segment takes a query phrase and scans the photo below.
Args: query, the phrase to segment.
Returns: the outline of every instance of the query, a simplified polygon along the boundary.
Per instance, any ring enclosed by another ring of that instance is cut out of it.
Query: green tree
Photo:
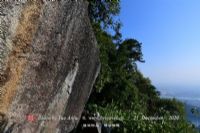
[[[116,21],[114,21],[114,17],[119,14],[120,10],[120,1],[118,0],[88,0],[89,4],[89,15],[92,23],[98,24],[103,26],[103,28],[107,28],[116,24]]]

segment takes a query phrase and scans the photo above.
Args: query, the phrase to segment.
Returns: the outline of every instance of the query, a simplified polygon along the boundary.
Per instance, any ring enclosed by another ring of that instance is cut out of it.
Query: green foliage
[[[120,10],[120,1],[118,0],[88,0],[89,4],[89,15],[92,23],[96,23],[101,25],[105,28],[109,28],[107,27],[112,26],[116,24],[116,22],[115,22],[113,17],[119,14]]]
[[[113,31],[114,33],[114,35],[112,35],[112,39],[116,41],[116,42],[120,42],[121,40],[121,32],[120,34],[121,23],[120,21],[116,19],[116,17],[120,12],[120,0],[87,0],[89,3],[88,9],[89,13],[89,18],[90,16],[91,23],[96,34],[100,33],[103,31],[107,31],[108,29]]]

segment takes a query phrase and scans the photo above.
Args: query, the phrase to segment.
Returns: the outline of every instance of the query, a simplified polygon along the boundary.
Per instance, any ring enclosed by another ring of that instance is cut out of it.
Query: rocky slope
[[[85,104],[89,96],[94,82],[97,76],[99,69],[98,51],[96,41],[89,20],[87,10],[87,3],[83,0],[73,1],[69,0],[49,1],[42,0],[22,1],[9,1],[0,2],[0,118],[2,128],[2,132],[21,133],[66,133],[71,131],[78,122]],[[5,125],[2,125],[3,120]]]

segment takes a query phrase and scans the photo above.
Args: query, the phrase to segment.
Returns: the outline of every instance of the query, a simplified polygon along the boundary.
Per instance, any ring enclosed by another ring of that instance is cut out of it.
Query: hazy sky
[[[143,47],[143,52],[146,63],[142,64],[139,64],[139,69],[143,72],[145,76],[150,77],[154,85],[158,87],[163,87],[170,86],[174,87],[179,86],[196,87],[200,87],[200,0],[122,0],[122,6],[120,18],[123,24],[122,31],[123,38],[134,38],[141,42]]]

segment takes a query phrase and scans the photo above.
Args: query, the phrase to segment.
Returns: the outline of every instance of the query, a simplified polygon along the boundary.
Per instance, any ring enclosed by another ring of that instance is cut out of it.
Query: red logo
[[[37,118],[35,118],[37,117],[31,114],[30,114],[26,116],[27,121],[32,122],[36,121]]]

